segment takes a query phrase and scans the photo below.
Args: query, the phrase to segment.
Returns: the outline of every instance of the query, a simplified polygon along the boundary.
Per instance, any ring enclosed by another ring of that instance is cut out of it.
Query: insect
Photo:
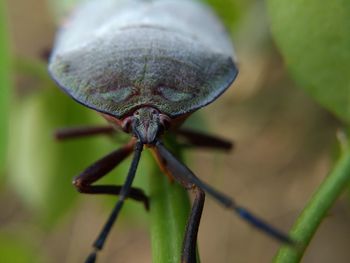
[[[59,31],[49,62],[49,72],[59,87],[76,101],[100,113],[111,124],[106,127],[91,127],[66,129],[58,133],[59,139],[110,133],[120,129],[132,136],[129,143],[99,160],[89,167],[72,181],[81,193],[118,195],[119,199],[104,227],[95,242],[93,250],[85,262],[91,263],[96,261],[98,251],[101,250],[126,198],[130,198],[144,203],[145,207],[149,208],[149,200],[142,190],[131,187],[144,145],[151,150],[164,172],[188,190],[193,190],[195,196],[183,243],[182,262],[196,262],[196,244],[198,229],[206,193],[225,207],[244,219],[253,226],[282,242],[292,243],[290,238],[237,204],[229,197],[200,180],[188,167],[177,159],[164,145],[162,139],[164,134],[171,131],[184,137],[195,146],[203,146],[220,149],[229,149],[232,145],[223,139],[193,131],[181,129],[180,125],[192,113],[217,99],[232,83],[238,74],[231,42],[220,22],[207,7],[195,1],[181,0],[102,0],[90,0],[78,8],[65,26]],[[129,156],[134,151],[133,158],[124,185],[120,186],[107,185],[103,186],[93,184]]]

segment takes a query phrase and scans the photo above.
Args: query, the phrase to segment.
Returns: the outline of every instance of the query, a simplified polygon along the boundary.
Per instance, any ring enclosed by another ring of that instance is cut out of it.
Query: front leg
[[[193,190],[195,193],[195,197],[192,208],[186,227],[182,250],[181,261],[183,263],[196,263],[197,261],[196,249],[197,245],[197,237],[201,218],[205,200],[205,193],[201,188],[194,186]]]
[[[181,263],[197,263],[197,255],[196,251],[197,245],[197,238],[200,222],[205,200],[205,193],[203,190],[187,180],[182,180],[182,178],[178,175],[178,171],[176,171],[170,167],[168,162],[157,148],[152,148],[152,151],[161,169],[171,180],[175,179],[179,183],[187,190],[192,190],[195,194],[195,199],[194,199],[190,215],[187,222],[182,247],[181,259]]]
[[[126,158],[130,155],[133,150],[135,143],[136,142],[132,141],[131,142],[119,149],[109,154],[97,161],[86,169],[79,175],[73,179],[73,184],[79,192],[87,194],[100,194],[119,195],[122,187],[114,185],[91,185],[95,182],[104,176],[112,170]],[[137,201],[143,202],[146,209],[149,210],[149,203],[148,198],[141,189],[135,188],[131,188],[128,197],[129,197]]]

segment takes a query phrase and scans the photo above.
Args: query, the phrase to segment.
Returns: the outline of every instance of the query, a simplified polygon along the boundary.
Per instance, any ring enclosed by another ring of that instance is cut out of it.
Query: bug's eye
[[[158,113],[154,108],[152,111],[152,114],[157,114]]]

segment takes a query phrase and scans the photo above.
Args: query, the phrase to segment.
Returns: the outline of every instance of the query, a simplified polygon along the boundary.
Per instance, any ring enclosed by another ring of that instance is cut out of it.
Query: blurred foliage
[[[53,0],[47,0],[50,6],[50,10],[53,14],[55,18],[56,21],[60,21],[68,15],[69,15],[70,11],[73,10],[75,9],[73,8],[79,4],[77,3],[83,2],[88,0],[59,0],[61,1]]]
[[[272,30],[274,36],[284,58],[287,66],[296,82],[311,95],[310,96],[348,125],[350,124],[350,30],[350,2],[346,0],[322,1],[313,0],[307,1],[299,0],[295,1],[269,0],[268,4]],[[349,149],[345,144],[344,150],[341,154],[332,171],[317,190],[293,226],[291,234],[301,247],[297,250],[286,246],[282,248],[277,255],[274,262],[283,263],[296,263],[300,261],[309,243],[329,210],[350,181],[350,154]]]
[[[8,33],[8,23],[6,13],[5,4],[3,0],[0,3],[0,128],[1,126],[0,133],[0,184],[4,172],[5,164],[7,156],[8,127],[9,120],[8,117],[9,110],[9,106],[11,99],[11,90],[12,86],[11,79],[11,70],[10,53]]]
[[[313,0],[306,1],[302,0],[291,1],[285,0],[269,0],[268,4],[272,30],[278,46],[280,48],[286,64],[297,83],[310,94],[317,101],[344,121],[350,124],[350,30],[350,2],[346,0],[323,1]]]
[[[17,107],[12,110],[11,116],[12,122],[10,142],[11,150],[9,165],[11,170],[11,181],[25,202],[31,206],[36,208],[46,224],[55,222],[71,206],[78,195],[71,183],[73,176],[78,174],[89,164],[87,160],[99,157],[105,144],[99,141],[93,140],[66,142],[58,142],[54,140],[53,134],[56,129],[63,126],[91,123],[90,114],[86,109],[70,100],[60,91],[51,85],[35,92],[17,101]]]
[[[229,30],[233,30],[237,24],[238,21],[242,14],[244,14],[244,9],[251,4],[251,0],[242,1],[242,0],[236,1],[238,0],[202,0],[202,1],[207,3],[208,4],[213,7],[213,8],[220,17]]]
[[[28,242],[25,242],[21,239],[17,239],[12,235],[5,233],[0,232],[0,262],[23,263],[38,263],[43,262],[36,254],[32,243]]]

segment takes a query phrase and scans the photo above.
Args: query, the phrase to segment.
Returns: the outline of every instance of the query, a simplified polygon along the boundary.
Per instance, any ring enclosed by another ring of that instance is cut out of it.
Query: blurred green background
[[[289,229],[308,200],[331,168],[337,151],[335,133],[342,126],[339,120],[312,100],[311,95],[345,122],[349,121],[349,83],[348,51],[338,58],[338,49],[331,47],[328,55],[319,55],[333,43],[343,43],[339,49],[350,46],[340,41],[347,30],[336,26],[343,16],[348,17],[350,13],[343,10],[335,16],[329,16],[323,28],[337,34],[321,47],[314,45],[323,35],[308,32],[288,38],[283,35],[294,30],[282,26],[292,24],[288,15],[295,13],[300,14],[299,27],[304,29],[303,16],[295,6],[289,7],[281,1],[269,1],[269,13],[263,0],[207,0],[222,18],[232,35],[237,53],[240,75],[232,87],[214,103],[196,113],[188,124],[202,118],[206,124],[203,129],[235,141],[236,147],[232,153],[227,154],[204,150],[188,152],[187,163],[199,177],[232,196],[239,202],[285,231]],[[20,263],[25,262],[82,262],[90,250],[90,246],[108,215],[115,198],[79,195],[71,184],[71,179],[95,160],[117,147],[126,138],[96,138],[57,143],[52,135],[56,128],[74,125],[104,123],[97,114],[77,104],[60,91],[48,77],[42,54],[50,49],[57,28],[55,6],[44,0],[1,1],[0,17],[0,154],[0,262]],[[199,246],[202,262],[270,262],[280,245],[275,241],[255,230],[207,198],[199,235]],[[126,205],[121,218],[113,230],[99,262],[151,262],[148,223],[149,219],[142,206],[131,201]],[[345,194],[337,202],[323,222],[302,261],[308,263],[349,262],[350,223],[349,198]],[[153,162],[149,156],[144,155],[135,184],[148,190],[143,175],[149,172]],[[317,87],[330,83],[337,87],[345,87],[343,92],[331,89],[328,95],[317,91]],[[125,173],[127,162],[107,177],[108,182],[120,181],[119,173]],[[341,76],[325,72],[321,65],[324,57],[329,60],[329,67],[336,67]],[[302,56],[295,44],[312,35],[314,42],[303,45],[299,48],[308,51]],[[269,21],[272,21],[277,45],[281,48],[284,58],[279,53],[271,35]],[[335,94],[346,102],[329,104],[327,98],[340,99]],[[313,9],[311,0],[305,10]],[[306,64],[301,59],[310,54]],[[346,2],[338,0],[336,5]],[[324,11],[321,7],[315,13]]]

